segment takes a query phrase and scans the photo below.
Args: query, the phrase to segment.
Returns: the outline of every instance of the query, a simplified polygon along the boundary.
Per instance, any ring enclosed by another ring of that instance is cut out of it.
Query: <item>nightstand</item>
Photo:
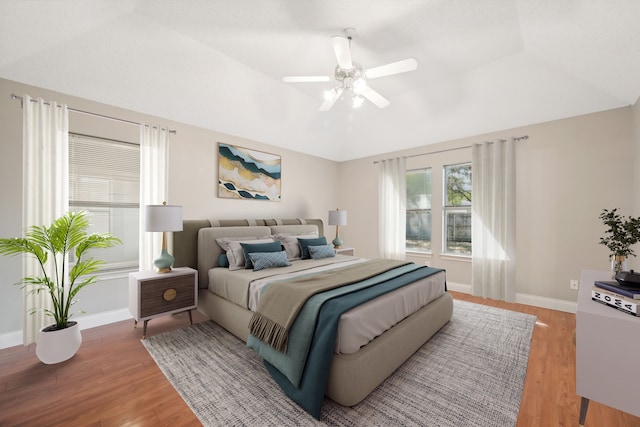
[[[135,272],[129,274],[129,309],[134,319],[134,327],[137,327],[137,322],[144,320],[143,339],[146,338],[147,324],[150,319],[163,315],[186,311],[188,311],[190,323],[193,324],[191,311],[197,307],[197,271],[188,267],[174,268],[171,272],[161,273],[146,271]]]
[[[355,248],[349,247],[343,247],[339,248],[334,248],[335,253],[338,254],[346,255],[355,256]]]

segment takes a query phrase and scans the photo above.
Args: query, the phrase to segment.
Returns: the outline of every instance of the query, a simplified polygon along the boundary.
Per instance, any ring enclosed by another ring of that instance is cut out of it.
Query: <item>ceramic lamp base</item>
[[[176,259],[164,249],[159,256],[154,262],[154,266],[157,268],[157,272],[162,273],[166,273],[171,271],[171,267]]]
[[[340,248],[343,243],[343,241],[339,236],[335,236],[337,237],[332,241],[334,248]]]

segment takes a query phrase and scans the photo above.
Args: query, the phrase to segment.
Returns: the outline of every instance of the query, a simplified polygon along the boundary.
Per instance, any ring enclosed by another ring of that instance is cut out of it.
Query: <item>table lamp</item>
[[[159,273],[165,273],[170,272],[175,259],[167,250],[166,236],[166,232],[183,231],[182,214],[182,206],[168,205],[166,201],[161,205],[149,205],[145,206],[145,231],[150,232],[162,232],[162,247],[160,256],[154,260],[154,265]]]
[[[335,248],[340,248],[343,242],[339,235],[339,226],[343,226],[347,224],[347,211],[336,209],[335,211],[329,211],[328,224],[336,226],[336,237],[332,242]]]

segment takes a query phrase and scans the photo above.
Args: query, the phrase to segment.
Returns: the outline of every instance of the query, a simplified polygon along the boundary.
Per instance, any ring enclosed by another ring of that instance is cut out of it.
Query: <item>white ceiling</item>
[[[338,161],[341,161],[634,104],[640,94],[640,0],[119,0],[72,0],[46,1],[0,0],[0,77],[53,90]],[[345,27],[354,27],[353,58],[366,69],[414,56],[418,62],[418,71],[371,80],[371,86],[392,102],[383,110],[367,102],[356,111],[347,100],[339,100],[330,112],[318,112],[324,90],[332,83],[282,83],[284,75],[331,75],[336,63],[329,37],[341,33]]]

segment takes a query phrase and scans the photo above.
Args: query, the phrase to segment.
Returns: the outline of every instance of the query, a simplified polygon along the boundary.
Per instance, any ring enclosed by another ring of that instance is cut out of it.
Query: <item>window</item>
[[[407,171],[406,176],[406,250],[410,251],[425,252],[431,252],[431,241],[432,219],[431,215],[432,191],[432,181],[431,168],[426,169]]]
[[[122,270],[133,270],[138,268],[139,204],[140,152],[139,145],[130,143],[76,134],[69,134],[69,199],[70,209],[74,211],[85,210],[89,212],[91,217],[91,226],[89,232],[109,232],[122,240],[123,244],[112,248],[100,249],[87,255],[105,261],[102,272]]]
[[[472,184],[471,163],[451,165],[444,167],[444,204],[443,208],[444,222],[444,253],[449,253],[465,255],[471,255],[471,192]]]

